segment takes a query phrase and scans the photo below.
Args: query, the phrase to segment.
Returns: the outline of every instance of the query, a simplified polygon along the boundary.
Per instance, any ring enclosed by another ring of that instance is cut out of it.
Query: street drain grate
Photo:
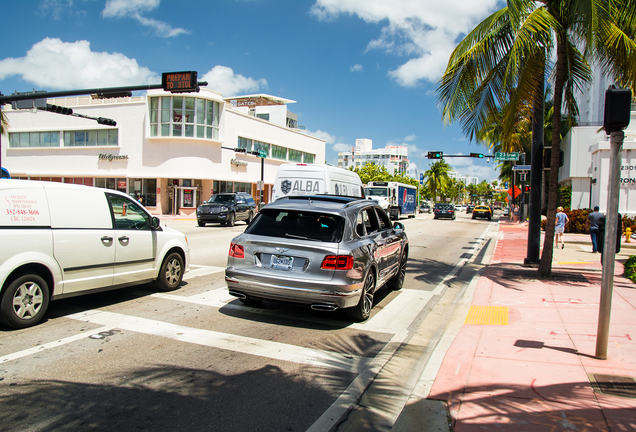
[[[631,377],[600,374],[589,374],[590,381],[595,391],[605,394],[632,398],[636,398],[636,380]]]
[[[538,278],[537,270],[515,269],[503,269],[502,278],[517,281],[531,281],[540,280],[549,283],[553,282],[558,283],[580,283],[587,284],[591,282],[581,273],[567,272],[552,272],[550,278]]]

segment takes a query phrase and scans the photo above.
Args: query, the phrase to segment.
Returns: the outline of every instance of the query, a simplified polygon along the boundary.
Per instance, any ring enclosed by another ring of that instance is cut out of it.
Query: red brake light
[[[243,246],[235,244],[236,243],[231,243],[229,251],[229,256],[232,257],[242,259],[244,258],[244,250]]]
[[[321,265],[321,269],[335,270],[348,270],[352,269],[353,265],[353,256],[349,255],[336,255],[338,256],[331,255],[324,258]]]

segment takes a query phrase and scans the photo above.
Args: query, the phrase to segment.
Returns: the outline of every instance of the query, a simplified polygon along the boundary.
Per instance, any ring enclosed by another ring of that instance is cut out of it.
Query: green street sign
[[[268,157],[267,156],[267,152],[262,150],[259,150],[259,157],[264,158]]]
[[[495,160],[508,161],[515,161],[519,160],[519,152],[513,152],[509,153],[501,152],[496,152],[495,155]]]

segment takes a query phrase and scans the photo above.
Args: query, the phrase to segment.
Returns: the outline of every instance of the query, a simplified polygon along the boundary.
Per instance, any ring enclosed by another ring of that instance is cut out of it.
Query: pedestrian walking
[[[564,249],[564,245],[563,234],[565,229],[565,225],[569,222],[569,219],[564,211],[564,207],[560,206],[557,208],[555,232],[556,234],[555,248],[556,246],[558,248],[559,239],[561,242],[561,248]]]
[[[599,223],[600,219],[606,217],[601,213],[599,211],[599,207],[595,206],[592,213],[589,214],[586,222],[586,226],[588,227],[592,243],[593,253],[598,253],[598,242],[597,242],[599,231]]]

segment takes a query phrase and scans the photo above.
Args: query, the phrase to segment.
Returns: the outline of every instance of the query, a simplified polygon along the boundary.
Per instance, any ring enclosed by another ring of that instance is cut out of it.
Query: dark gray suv
[[[225,193],[215,194],[206,202],[200,205],[197,209],[197,221],[199,226],[202,227],[207,223],[220,223],[232,227],[236,221],[244,221],[248,224],[250,224],[256,212],[256,205],[254,199],[249,193],[243,192],[237,192],[235,193]]]
[[[248,305],[266,299],[292,302],[310,305],[313,310],[334,311],[339,308],[346,308],[349,317],[357,322],[369,318],[376,290],[386,284],[393,290],[400,290],[404,282],[409,246],[403,223],[396,222],[392,225],[386,213],[375,201],[341,196],[316,195],[312,196],[290,196],[282,198],[263,207],[250,226],[231,242],[225,276],[229,292]]]

